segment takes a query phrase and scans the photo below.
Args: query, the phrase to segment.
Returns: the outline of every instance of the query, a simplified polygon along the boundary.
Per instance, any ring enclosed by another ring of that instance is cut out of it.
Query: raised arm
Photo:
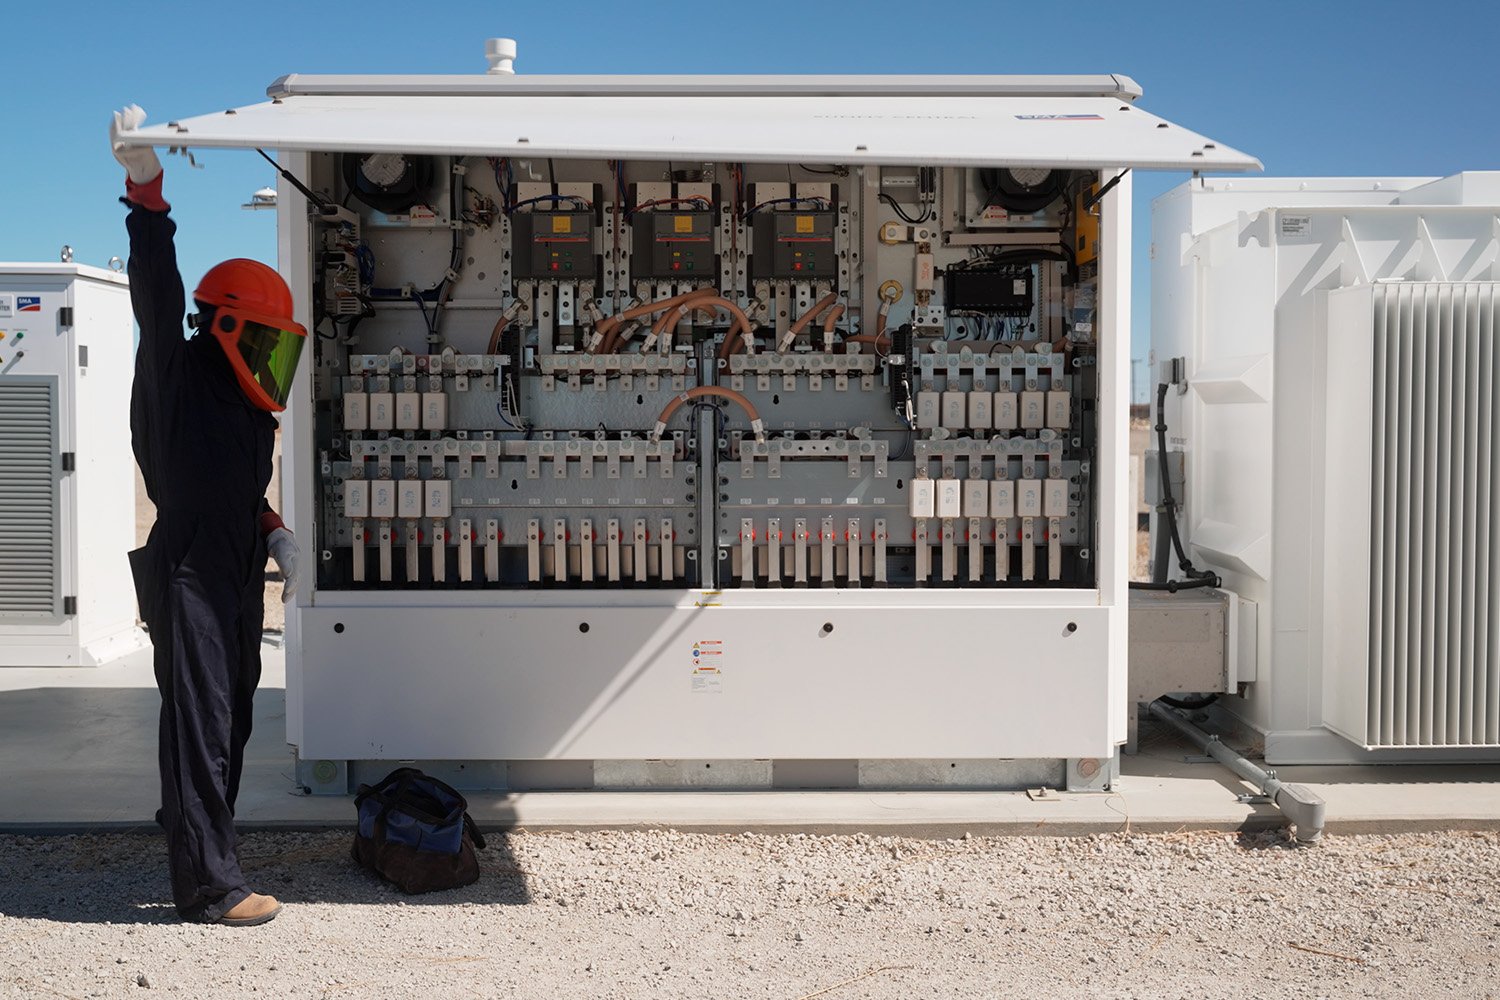
[[[112,153],[127,171],[125,203],[131,208],[126,222],[131,244],[128,268],[133,308],[140,331],[137,364],[137,374],[156,375],[183,346],[184,289],[177,265],[174,242],[175,224],[168,214],[170,206],[162,197],[163,170],[156,153],[149,147],[126,147],[121,141],[123,134],[136,128],[145,120],[144,110],[132,105],[114,114],[110,135]]]

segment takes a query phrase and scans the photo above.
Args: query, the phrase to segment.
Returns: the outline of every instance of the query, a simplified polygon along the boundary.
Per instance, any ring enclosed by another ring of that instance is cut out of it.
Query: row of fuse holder
[[[350,479],[343,482],[343,498],[344,516],[350,519],[445,518],[452,516],[451,482],[443,479],[362,480]]]
[[[1069,481],[1062,479],[932,479],[919,477],[911,480],[909,513],[913,518],[1010,517],[1067,517],[1069,507]],[[343,482],[343,515],[349,519],[444,518],[452,516],[451,483],[443,479],[362,480],[352,479]]]
[[[447,429],[448,403],[446,393],[440,391],[364,392],[347,391],[343,395],[343,428],[347,431],[377,431],[410,430],[443,431]]]
[[[992,518],[1031,517],[1061,518],[1069,515],[1069,482],[1064,479],[934,479],[919,477],[910,480],[909,513],[914,519],[931,518],[988,517]]]
[[[1042,391],[936,390],[924,389],[915,395],[915,424],[918,429],[981,430],[1009,431],[1050,429],[1063,430],[1070,428],[1071,395],[1065,390]]]

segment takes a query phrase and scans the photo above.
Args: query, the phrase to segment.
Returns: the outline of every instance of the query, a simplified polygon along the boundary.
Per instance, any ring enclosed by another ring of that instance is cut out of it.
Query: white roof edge
[[[128,285],[128,276],[122,271],[118,272],[94,265],[79,263],[40,262],[0,261],[0,274],[8,277],[43,276],[47,277],[68,276],[84,278],[120,285]]]
[[[1322,176],[1280,176],[1234,177],[1212,176],[1203,178],[1202,187],[1212,190],[1230,186],[1240,189],[1286,191],[1327,191],[1360,193],[1371,191],[1401,191],[1443,179],[1439,176],[1326,175]],[[1189,181],[1180,186],[1196,183]]]
[[[1152,204],[1191,196],[1195,191],[1232,195],[1249,192],[1278,193],[1399,194],[1446,178],[1418,176],[1355,176],[1341,175],[1289,177],[1215,173],[1202,175],[1183,181],[1152,199]]]
[[[278,78],[266,90],[271,99],[299,96],[494,96],[509,94],[532,96],[703,96],[907,96],[960,97],[1044,96],[1055,97],[1110,97],[1130,102],[1143,95],[1141,87],[1128,76],[1117,74],[1079,75],[644,75],[324,75],[290,74]]]

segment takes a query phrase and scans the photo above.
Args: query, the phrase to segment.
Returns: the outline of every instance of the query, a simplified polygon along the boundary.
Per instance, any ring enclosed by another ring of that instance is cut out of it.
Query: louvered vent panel
[[[56,381],[35,379],[0,380],[0,619],[51,618],[60,613],[57,531],[58,527],[58,453],[56,435]]]
[[[1370,610],[1367,735],[1370,746],[1500,746],[1500,537],[1492,504],[1499,499],[1500,435],[1496,433],[1497,285],[1493,283],[1401,283],[1377,286],[1373,296],[1374,360]]]

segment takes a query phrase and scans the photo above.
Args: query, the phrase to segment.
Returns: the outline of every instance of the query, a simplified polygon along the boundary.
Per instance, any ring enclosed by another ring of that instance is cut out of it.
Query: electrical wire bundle
[[[1168,428],[1165,417],[1165,404],[1170,384],[1164,382],[1157,385],[1156,401],[1157,419],[1154,429],[1157,435],[1157,452],[1162,514],[1165,519],[1171,543],[1177,557],[1179,568],[1187,579],[1181,580],[1168,580],[1166,567],[1162,564],[1155,567],[1156,578],[1151,581],[1132,581],[1129,585],[1130,589],[1175,592],[1190,588],[1218,587],[1222,581],[1213,571],[1197,569],[1186,554],[1180,538],[1176,512],[1176,502],[1172,492],[1166,440]]]

